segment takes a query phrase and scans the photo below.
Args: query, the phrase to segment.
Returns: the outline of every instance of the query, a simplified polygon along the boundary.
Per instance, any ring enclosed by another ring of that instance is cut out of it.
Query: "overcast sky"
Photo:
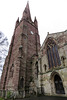
[[[29,0],[29,2],[30,10],[32,19],[33,21],[35,16],[36,16],[38,21],[39,31],[41,43],[42,44],[47,34],[47,32],[52,33],[63,31],[67,30],[67,0]],[[13,34],[15,26],[15,23],[18,17],[21,19],[23,12],[24,9],[27,3],[27,0],[0,0],[0,31],[2,31],[7,37],[10,43],[11,39],[11,38]]]

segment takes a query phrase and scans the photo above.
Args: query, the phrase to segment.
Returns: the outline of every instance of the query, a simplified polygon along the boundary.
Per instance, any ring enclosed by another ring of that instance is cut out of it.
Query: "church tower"
[[[7,90],[15,92],[17,94],[20,92],[18,91],[23,91],[23,94],[25,94],[29,92],[29,86],[30,80],[32,73],[31,68],[32,70],[31,61],[32,63],[31,59],[33,55],[38,56],[38,52],[40,48],[40,41],[38,31],[38,25],[36,17],[35,16],[34,22],[32,21],[29,7],[29,3],[28,2],[23,13],[23,15],[20,21],[19,22],[19,18],[17,19],[14,32],[10,46],[9,50],[8,55],[6,58],[5,63],[4,65],[2,74],[1,79],[0,89],[3,91],[6,90],[4,91],[9,91]]]

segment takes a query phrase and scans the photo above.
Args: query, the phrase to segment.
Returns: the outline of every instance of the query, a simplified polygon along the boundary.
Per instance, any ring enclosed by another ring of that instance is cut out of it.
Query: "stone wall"
[[[38,64],[40,71],[39,78],[38,79],[39,81],[37,82],[41,83],[40,86],[41,87],[43,87],[45,92],[45,94],[56,95],[57,95],[56,92],[55,88],[54,79],[53,78],[54,78],[54,74],[53,74],[52,78],[53,77],[52,80],[51,77],[52,73],[55,73],[57,72],[59,75],[61,77],[65,92],[65,95],[67,95],[67,85],[66,87],[67,80],[66,75],[67,77],[67,42],[66,44],[67,38],[67,31],[63,31],[65,32],[61,32],[52,34],[48,34],[40,50],[39,55],[38,61],[39,63],[38,62],[39,66]],[[46,50],[46,42],[49,37],[53,38],[56,43],[58,47],[58,51],[61,63],[61,65],[56,67],[56,68],[49,69],[48,60]]]

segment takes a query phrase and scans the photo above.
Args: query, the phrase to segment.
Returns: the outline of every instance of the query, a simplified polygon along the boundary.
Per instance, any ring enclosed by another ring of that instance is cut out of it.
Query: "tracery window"
[[[47,54],[48,60],[49,68],[56,67],[61,65],[60,58],[58,52],[58,48],[55,42],[54,43],[54,39],[53,41],[50,37],[47,42]]]

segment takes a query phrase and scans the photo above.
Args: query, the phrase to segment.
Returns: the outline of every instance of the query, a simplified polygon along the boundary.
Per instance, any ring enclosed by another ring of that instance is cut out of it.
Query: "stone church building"
[[[17,19],[14,31],[9,49],[8,55],[6,58],[1,78],[0,87],[0,95],[4,96],[5,95],[6,95],[8,91],[9,91],[15,95],[16,96],[20,96],[24,97],[32,95],[41,95],[39,94],[48,95],[60,95],[67,96],[67,29],[66,31],[54,33],[50,34],[48,33],[46,38],[43,43],[41,47],[40,44],[40,37],[38,31],[38,23],[36,18],[35,16],[34,22],[32,21],[30,13],[29,5],[28,2],[23,13],[23,15],[20,21],[19,22],[19,18]]]

